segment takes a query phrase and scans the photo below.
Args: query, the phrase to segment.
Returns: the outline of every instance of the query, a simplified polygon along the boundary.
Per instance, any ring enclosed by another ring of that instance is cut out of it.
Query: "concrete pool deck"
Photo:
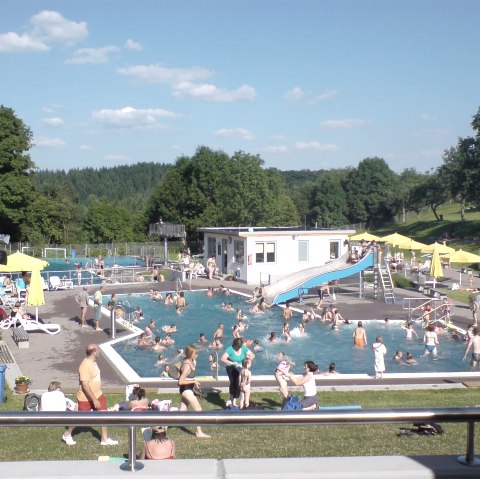
[[[7,382],[12,386],[11,380],[19,371],[33,379],[31,390],[45,391],[51,380],[59,380],[67,392],[76,390],[78,386],[78,365],[84,357],[86,345],[90,343],[103,343],[110,339],[110,320],[103,319],[104,331],[98,332],[90,328],[79,328],[78,317],[80,310],[75,300],[78,289],[62,291],[52,291],[45,294],[46,305],[39,308],[39,315],[46,322],[57,323],[62,326],[62,332],[54,336],[43,333],[30,333],[29,349],[19,349],[12,338],[11,330],[2,331],[2,337],[10,350],[15,362],[7,365]],[[382,320],[386,317],[394,319],[408,319],[407,312],[402,308],[403,298],[408,297],[429,298],[419,292],[395,289],[396,301],[394,305],[347,295],[338,294],[336,304],[343,316],[354,321],[372,319]],[[390,389],[407,385],[414,387],[421,385],[427,387],[444,387],[461,386],[465,378],[448,375],[430,378],[389,378],[388,374],[380,382],[366,375],[362,378],[337,377],[333,379],[325,377],[318,381],[319,388],[344,388],[360,386]],[[98,362],[102,373],[102,389],[106,392],[124,391],[125,382],[104,357],[100,357]],[[152,286],[151,282],[124,285],[118,284],[106,285],[107,289],[106,294],[135,292],[146,293]],[[466,304],[455,303],[454,323],[464,329],[472,322],[470,310]],[[223,281],[200,278],[191,281],[192,290],[219,286]],[[223,282],[224,285],[250,295],[253,287],[237,282]],[[451,269],[452,277],[438,283],[437,289],[447,289],[458,277],[457,270]],[[156,289],[163,291],[175,290],[175,282],[164,282],[153,285]],[[226,381],[210,381],[204,386],[222,389],[228,385]],[[275,381],[255,381],[255,387],[262,388],[276,387]],[[165,392],[176,391],[175,383],[161,385]],[[118,324],[116,330],[117,338],[129,332]],[[473,383],[480,378],[480,369],[468,380]],[[90,307],[87,317],[91,325],[94,310]],[[480,286],[480,278],[474,278],[474,287]],[[92,286],[89,290],[89,295],[93,293],[99,286]],[[153,384],[145,384],[146,387],[159,387]]]

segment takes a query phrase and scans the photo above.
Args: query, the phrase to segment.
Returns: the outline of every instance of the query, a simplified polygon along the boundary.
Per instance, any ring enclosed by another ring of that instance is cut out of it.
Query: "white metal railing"
[[[437,304],[444,302],[438,298],[431,298],[427,299],[418,297],[414,298],[403,298],[403,309],[408,311],[409,321],[417,321],[423,318],[426,313],[423,309],[429,305],[433,305],[431,310],[427,313],[434,316],[434,319],[431,321],[435,321],[443,319],[445,315],[443,313],[442,308],[443,304]],[[452,312],[451,316],[453,316],[453,304],[448,304]],[[418,312],[419,316],[414,318],[415,312]],[[437,313],[442,310],[442,314],[440,317]]]
[[[480,459],[475,457],[475,422],[480,422],[480,408],[470,407],[456,407],[458,408],[402,409],[340,410],[336,409],[313,411],[237,411],[170,412],[158,411],[136,412],[127,411],[109,412],[40,412],[18,411],[0,411],[0,426],[10,427],[15,426],[62,426],[66,424],[74,426],[128,426],[129,447],[128,460],[120,467],[125,470],[135,471],[143,468],[143,464],[136,462],[136,427],[163,424],[169,426],[220,426],[247,425],[252,426],[267,425],[313,425],[336,424],[367,424],[380,423],[384,424],[416,422],[467,423],[466,454],[457,458],[460,463],[469,466],[480,466]]]

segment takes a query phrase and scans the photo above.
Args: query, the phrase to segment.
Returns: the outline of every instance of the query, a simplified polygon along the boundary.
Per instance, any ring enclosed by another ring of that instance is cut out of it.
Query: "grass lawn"
[[[169,428],[169,436],[176,440],[177,447],[177,458],[231,458],[380,455],[421,455],[466,454],[466,424],[444,424],[445,435],[439,436],[397,436],[400,424],[375,425],[278,426],[230,426],[208,427],[203,428],[213,438],[206,440],[195,439],[194,428]],[[127,427],[110,428],[110,436],[121,441],[117,447],[100,447],[98,430],[86,427],[77,427],[73,433],[77,446],[68,446],[61,441],[62,427],[11,427],[0,429],[0,461],[61,460],[96,460],[99,455],[123,456],[128,452]],[[469,389],[338,392],[321,392],[318,397],[322,405],[339,405],[360,404],[363,408],[456,407],[480,404],[480,389]],[[261,404],[267,409],[277,409],[279,405],[279,394],[274,392],[259,392],[252,395],[252,402]],[[212,394],[202,401],[203,410],[214,410],[220,408],[227,396]],[[0,410],[22,410],[23,397],[8,394],[8,401],[0,406]],[[107,395],[109,406],[123,399],[120,395]],[[179,394],[161,396],[172,400],[174,405],[178,405]],[[137,438],[137,449],[140,453],[142,439],[139,427]],[[480,427],[476,428],[477,445],[480,440]],[[152,392],[148,397],[153,400]]]

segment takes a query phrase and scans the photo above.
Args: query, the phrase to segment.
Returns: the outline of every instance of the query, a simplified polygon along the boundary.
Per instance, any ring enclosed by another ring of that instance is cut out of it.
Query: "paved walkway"
[[[39,308],[41,318],[46,322],[57,323],[62,326],[62,333],[55,335],[49,335],[42,333],[30,333],[30,347],[26,349],[19,349],[12,339],[10,330],[2,331],[2,335],[22,373],[33,379],[32,390],[45,390],[51,380],[60,380],[66,391],[75,390],[78,384],[78,366],[85,354],[85,346],[90,343],[101,343],[109,340],[110,336],[109,320],[103,320],[104,331],[98,332],[91,328],[79,328],[78,317],[80,310],[74,298],[79,289],[72,290],[45,292],[46,305]],[[397,301],[394,305],[388,305],[380,301],[375,301],[342,294],[337,295],[336,303],[343,316],[352,320],[383,319],[387,317],[394,319],[407,319],[407,312],[402,309],[403,298],[410,297],[428,298],[420,293],[396,288],[395,293]],[[106,391],[124,391],[124,382],[104,358],[99,358],[99,365],[102,372],[102,383]],[[153,285],[149,283],[126,285],[108,285],[106,294],[131,292],[146,293]],[[464,328],[471,323],[471,313],[467,305],[456,303],[454,322]],[[459,269],[444,270],[450,277],[438,282],[437,289],[448,289],[452,282],[458,282]],[[208,280],[203,277],[191,281],[191,289],[204,289],[210,286],[217,287],[221,282],[217,280]],[[253,288],[237,282],[224,282],[225,286],[250,294]],[[175,282],[165,282],[154,285],[158,290],[170,291],[175,289]],[[116,327],[117,338],[126,332],[121,326]],[[350,382],[335,380],[332,384],[338,386]],[[474,287],[480,287],[480,278],[474,278]],[[88,318],[92,324],[93,310],[90,308]],[[92,295],[97,287],[92,287],[88,292]],[[388,385],[390,380],[384,379],[383,384]],[[309,300],[297,306],[303,307]],[[330,385],[328,381],[322,382],[326,386]],[[184,283],[188,290],[189,284]],[[267,387],[268,384],[258,385]],[[13,364],[10,369],[14,371]]]

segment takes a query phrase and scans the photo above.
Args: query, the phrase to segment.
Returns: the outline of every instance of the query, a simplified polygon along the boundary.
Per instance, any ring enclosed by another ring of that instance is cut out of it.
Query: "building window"
[[[236,263],[243,264],[244,262],[244,241],[234,240],[233,244],[234,246],[234,262]]]
[[[301,262],[308,262],[309,258],[309,243],[310,242],[302,240],[298,241],[298,261]]]
[[[340,255],[340,242],[338,241],[330,241],[330,259],[337,259]]]
[[[276,263],[276,243],[272,242],[259,243],[261,242],[255,244],[255,251],[256,263]]]
[[[207,252],[207,257],[209,258],[213,256],[214,258],[216,255],[216,238],[208,237]]]

